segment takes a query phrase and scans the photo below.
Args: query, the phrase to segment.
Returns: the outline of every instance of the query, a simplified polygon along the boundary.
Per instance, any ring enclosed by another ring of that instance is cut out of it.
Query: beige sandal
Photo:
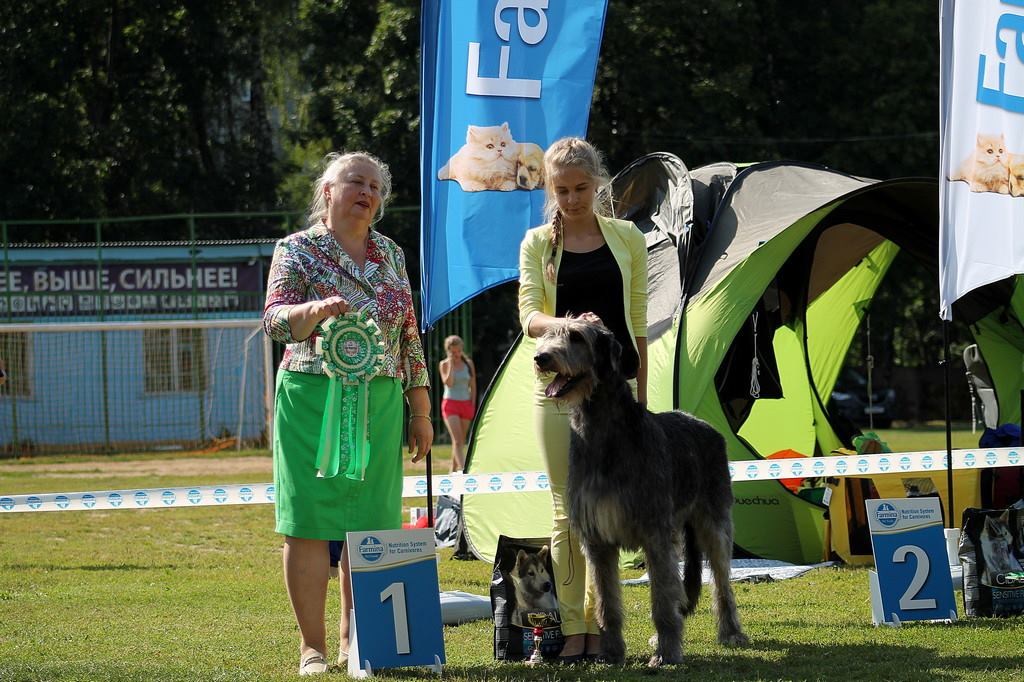
[[[328,665],[324,655],[314,650],[314,651],[306,656],[300,661],[299,672],[299,676],[308,676],[326,673],[328,669]]]

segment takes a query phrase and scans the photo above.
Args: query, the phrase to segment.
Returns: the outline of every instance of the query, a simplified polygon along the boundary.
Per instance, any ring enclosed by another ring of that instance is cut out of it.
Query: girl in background
[[[446,357],[439,364],[439,370],[444,388],[442,404],[442,414],[451,438],[452,449],[451,472],[462,472],[465,466],[466,443],[471,421],[475,415],[476,395],[476,374],[474,364],[464,353],[464,345],[462,339],[455,334],[446,338],[444,342]]]

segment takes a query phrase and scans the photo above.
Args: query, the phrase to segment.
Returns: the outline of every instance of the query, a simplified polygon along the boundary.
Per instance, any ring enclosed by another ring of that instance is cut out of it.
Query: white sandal
[[[339,650],[337,661],[337,665],[340,666],[347,667],[348,662],[349,658],[349,654],[347,651],[343,651]]]
[[[306,656],[300,661],[299,672],[299,676],[308,676],[326,673],[328,669],[328,665],[324,655],[314,650],[314,651]]]

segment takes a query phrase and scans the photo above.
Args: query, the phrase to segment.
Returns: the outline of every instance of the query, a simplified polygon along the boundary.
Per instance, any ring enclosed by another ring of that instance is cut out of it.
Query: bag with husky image
[[[958,554],[963,571],[963,587],[964,609],[967,616],[1011,616],[1024,614],[1024,511],[1017,509],[969,509],[964,511]]]
[[[556,657],[563,647],[563,638],[547,538],[520,539],[499,536],[492,575],[490,591],[491,605],[494,622],[494,655],[496,660],[524,660],[532,654],[534,646],[534,626],[541,626],[544,630],[540,653],[545,657]]]

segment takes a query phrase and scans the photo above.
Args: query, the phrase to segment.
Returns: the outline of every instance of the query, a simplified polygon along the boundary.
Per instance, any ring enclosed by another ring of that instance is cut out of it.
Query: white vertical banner
[[[940,83],[940,129],[941,133],[940,190],[940,316],[951,321],[953,302],[973,289],[1024,272],[1024,0],[941,0],[940,23],[941,64]]]

